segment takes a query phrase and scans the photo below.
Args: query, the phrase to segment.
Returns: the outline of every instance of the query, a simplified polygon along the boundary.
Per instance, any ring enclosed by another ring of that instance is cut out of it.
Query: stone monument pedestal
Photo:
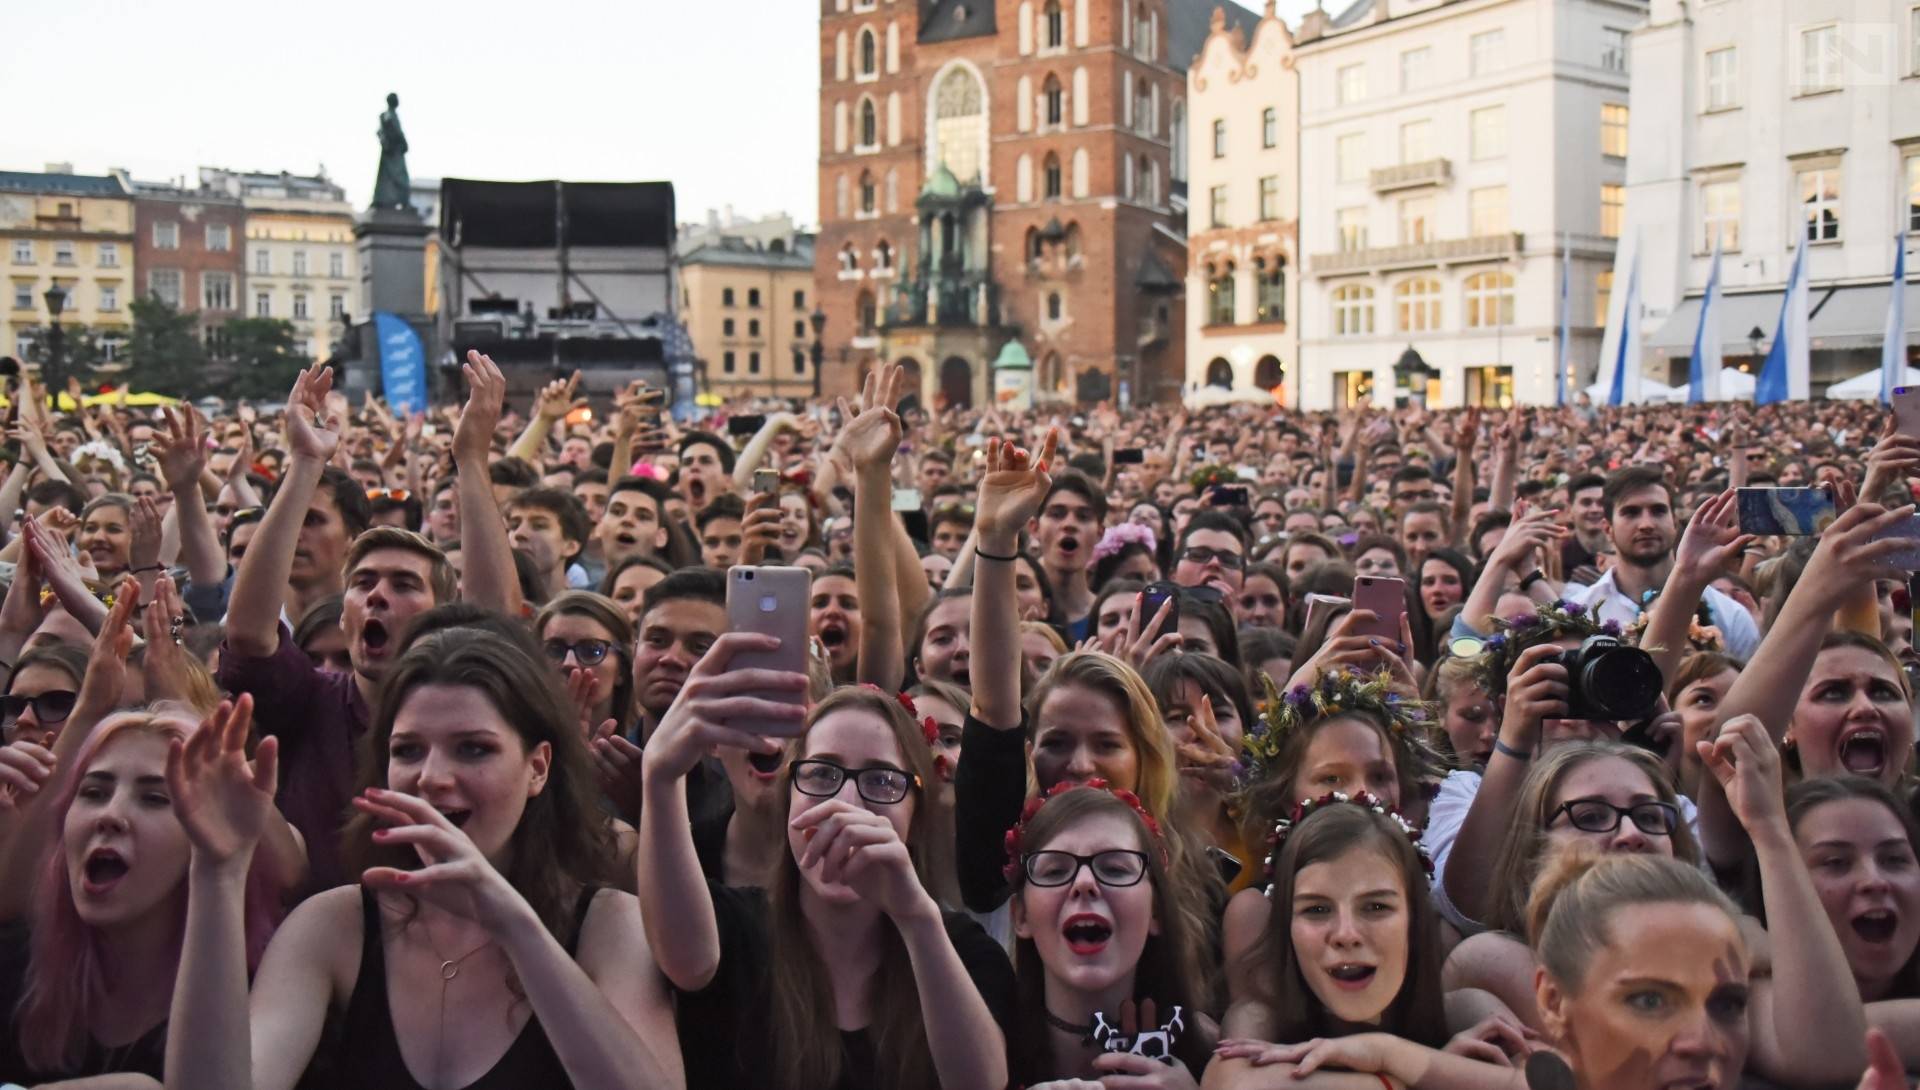
[[[402,318],[420,335],[423,345],[433,345],[433,317],[425,312],[425,250],[432,227],[413,208],[369,208],[354,226],[361,285],[359,308],[352,333],[359,348],[358,358],[364,365],[353,368],[346,385],[350,396],[357,400],[366,390],[381,391],[381,352],[373,320],[374,312],[390,312]]]

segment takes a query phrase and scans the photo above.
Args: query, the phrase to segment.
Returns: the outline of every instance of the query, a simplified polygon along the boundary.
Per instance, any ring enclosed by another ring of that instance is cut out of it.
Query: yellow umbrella
[[[71,395],[64,393],[58,394],[57,409],[64,412],[71,412],[76,410],[78,406]],[[10,399],[0,396],[0,407],[10,407],[12,403]]]
[[[90,407],[101,405],[124,405],[136,407],[173,406],[179,404],[179,399],[152,392],[117,392],[91,395],[84,398],[84,404]],[[71,401],[63,393],[62,401]]]

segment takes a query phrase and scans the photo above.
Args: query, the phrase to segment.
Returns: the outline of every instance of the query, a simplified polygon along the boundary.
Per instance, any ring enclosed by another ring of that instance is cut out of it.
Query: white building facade
[[[1293,37],[1270,3],[1250,37],[1219,19],[1188,72],[1187,118],[1188,236],[1186,378],[1183,393],[1188,402],[1219,398],[1269,399],[1297,406],[1299,383],[1299,81],[1292,59]]]
[[[1722,255],[1718,338],[1726,365],[1755,372],[1772,342],[1796,247],[1805,242],[1810,290],[1811,392],[1879,366],[1897,231],[1920,232],[1920,2],[1905,0],[1653,0],[1648,24],[1636,33],[1628,220],[1641,239],[1645,346],[1643,368],[1655,380],[1683,386],[1716,243]],[[1912,329],[1920,296],[1909,283],[1907,309]]]
[[[348,320],[366,320],[364,301],[360,298],[358,256],[353,234],[354,214],[341,188],[325,177],[239,172],[204,167],[199,171],[202,185],[239,198],[246,212],[246,296],[240,309],[243,316],[290,321],[298,349],[313,359],[326,359],[346,332]]]
[[[1570,252],[1571,381],[1584,386],[1595,374],[1616,246],[1625,222],[1630,37],[1647,18],[1647,0],[1359,0],[1334,18],[1314,11],[1304,18],[1293,50],[1301,92],[1300,194],[1302,408],[1324,409],[1415,395],[1436,406],[1552,403],[1559,352],[1563,253]],[[1429,370],[1407,390],[1394,370],[1410,349]]]

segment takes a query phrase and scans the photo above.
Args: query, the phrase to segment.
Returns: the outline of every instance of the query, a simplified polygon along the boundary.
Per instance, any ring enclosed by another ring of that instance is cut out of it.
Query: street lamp
[[[1760,345],[1765,337],[1765,332],[1756,324],[1747,335],[1751,348],[1751,355],[1755,361],[1760,358]],[[1749,367],[1753,366],[1750,362]]]
[[[1410,343],[1393,367],[1397,385],[1406,385],[1410,396],[1424,408],[1426,400],[1426,389],[1427,377],[1434,371]]]
[[[809,323],[814,336],[811,346],[811,357],[813,369],[813,395],[816,400],[822,396],[822,367],[824,356],[824,347],[822,339],[823,331],[828,319],[824,311],[817,306],[809,317]]]
[[[44,383],[51,404],[57,411],[59,391],[63,388],[62,366],[63,344],[64,335],[59,321],[68,293],[55,282],[43,295],[50,318],[47,359],[45,368]]]

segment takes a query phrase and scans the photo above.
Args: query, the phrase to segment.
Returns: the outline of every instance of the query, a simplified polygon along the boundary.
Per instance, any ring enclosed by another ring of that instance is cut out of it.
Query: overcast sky
[[[48,162],[70,162],[80,174],[124,167],[143,180],[193,176],[198,165],[312,173],[323,165],[358,207],[368,201],[378,160],[377,123],[387,91],[398,92],[414,178],[671,180],[683,222],[729,204],[745,217],[783,211],[810,225],[816,218],[818,0],[466,0],[460,4],[356,0],[297,6],[228,0],[67,0],[22,8],[0,45],[0,82],[10,109],[0,141],[0,169],[39,170]],[[1280,0],[1283,16],[1311,9],[1314,0]]]

